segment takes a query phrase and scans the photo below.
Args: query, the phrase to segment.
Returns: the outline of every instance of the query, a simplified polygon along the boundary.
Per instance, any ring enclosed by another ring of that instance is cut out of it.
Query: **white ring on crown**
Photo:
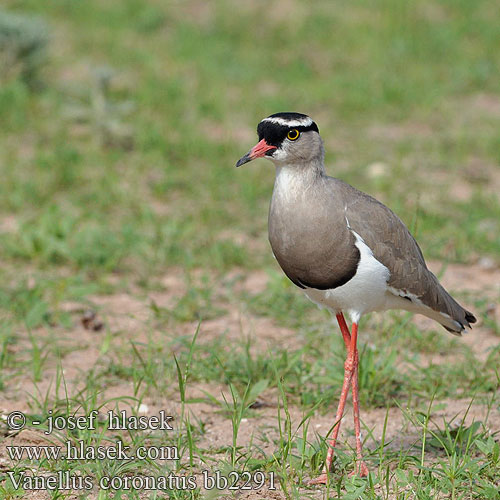
[[[313,124],[313,120],[309,117],[306,117],[298,119],[287,120],[283,118],[279,117],[269,117],[262,120],[262,122],[269,122],[284,126],[290,127],[301,126],[309,126]]]

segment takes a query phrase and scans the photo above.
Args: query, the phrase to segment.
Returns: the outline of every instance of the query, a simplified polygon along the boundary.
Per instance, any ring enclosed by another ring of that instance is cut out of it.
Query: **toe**
[[[315,478],[308,481],[307,485],[311,486],[321,484],[327,484],[328,480],[328,476],[326,473],[322,473],[322,474]]]

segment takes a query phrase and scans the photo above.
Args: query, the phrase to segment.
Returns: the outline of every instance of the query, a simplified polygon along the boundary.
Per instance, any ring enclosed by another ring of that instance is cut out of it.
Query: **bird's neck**
[[[276,164],[276,175],[274,187],[274,195],[283,196],[287,198],[292,198],[297,196],[301,196],[315,186],[326,174],[322,160],[316,162],[312,162],[306,165],[290,164]]]

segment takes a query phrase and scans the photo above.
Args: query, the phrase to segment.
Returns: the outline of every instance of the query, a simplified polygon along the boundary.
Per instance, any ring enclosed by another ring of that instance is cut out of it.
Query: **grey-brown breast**
[[[286,275],[298,286],[302,288],[332,289],[344,284],[354,276],[360,259],[360,253],[355,244],[355,236],[348,230],[339,198],[332,195],[328,186],[322,184],[322,188],[311,189],[306,196],[299,196],[292,200],[283,198],[273,192],[269,215],[269,239],[275,256]]]

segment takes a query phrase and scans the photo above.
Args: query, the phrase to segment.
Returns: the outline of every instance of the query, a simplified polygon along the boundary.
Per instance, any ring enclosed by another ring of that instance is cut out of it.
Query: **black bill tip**
[[[251,161],[252,159],[250,155],[250,152],[249,152],[246,154],[237,161],[236,166],[236,167],[240,167],[242,165]]]

